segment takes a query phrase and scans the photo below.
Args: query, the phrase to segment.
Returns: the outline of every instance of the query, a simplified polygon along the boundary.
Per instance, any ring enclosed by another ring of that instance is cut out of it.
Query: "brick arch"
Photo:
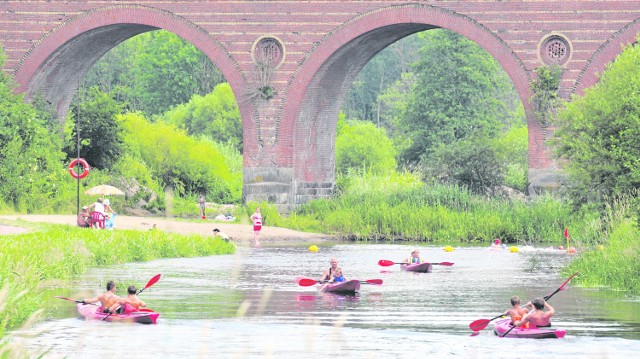
[[[492,55],[503,67],[511,79],[522,100],[529,117],[529,151],[538,154],[543,153],[542,130],[537,122],[532,120],[529,101],[531,77],[520,60],[506,43],[483,25],[468,17],[448,10],[427,5],[401,5],[381,9],[360,15],[329,33],[308,55],[298,68],[289,83],[285,106],[281,115],[280,131],[288,135],[279,137],[279,158],[289,159],[293,162],[280,164],[293,166],[295,184],[323,189],[331,186],[335,177],[335,131],[338,112],[345,94],[357,74],[372,57],[385,47],[398,40],[413,33],[433,28],[445,28],[458,33],[477,43]],[[545,156],[530,156],[530,167],[540,165],[531,159]]]
[[[596,84],[599,80],[600,75],[604,72],[608,64],[614,61],[617,56],[623,51],[625,46],[632,44],[637,42],[636,36],[640,33],[640,17],[634,21],[628,24],[612,36],[597,49],[590,58],[578,77],[576,81],[575,85],[572,89],[572,93],[582,94],[584,90]]]
[[[250,118],[249,101],[244,100],[246,81],[239,67],[222,44],[210,37],[208,33],[191,22],[181,17],[166,11],[139,5],[115,5],[89,11],[67,20],[43,36],[23,57],[16,68],[15,79],[20,85],[17,91],[26,92],[28,98],[38,93],[55,106],[59,117],[64,117],[81,79],[95,62],[107,52],[120,43],[134,36],[144,32],[162,29],[172,32],[194,45],[208,57],[219,69],[236,94],[243,118]]]

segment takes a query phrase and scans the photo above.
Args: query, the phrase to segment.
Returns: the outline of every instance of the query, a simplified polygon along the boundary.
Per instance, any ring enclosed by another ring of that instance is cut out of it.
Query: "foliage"
[[[188,103],[179,105],[163,114],[160,119],[181,128],[185,128],[189,135],[196,136],[206,136],[220,143],[228,143],[234,146],[242,153],[242,123],[238,105],[229,83],[221,83],[216,86],[212,92],[204,96],[194,95]]]
[[[528,183],[528,127],[524,124],[516,125],[507,129],[502,136],[495,137],[491,142],[496,154],[501,162],[505,165],[504,172],[504,185],[524,193],[527,191]]]
[[[110,92],[119,87],[122,89],[119,94],[118,100],[129,105],[129,110],[142,112],[148,115],[160,114],[174,106],[187,102],[195,94],[204,95],[211,92],[215,85],[224,81],[220,72],[207,56],[195,47],[176,35],[163,30],[159,30],[142,34],[132,38],[115,47],[94,65],[86,76],[84,81],[85,87],[98,86],[102,91]]]
[[[604,203],[603,198],[620,196],[640,187],[640,147],[637,142],[640,137],[640,76],[638,70],[640,63],[640,46],[630,46],[619,55],[603,74],[598,84],[584,92],[584,96],[576,96],[558,113],[557,128],[553,142],[558,156],[564,160],[570,183],[570,195],[574,202],[579,205],[589,202]]]
[[[431,175],[438,178],[441,182],[456,184],[463,186],[478,194],[494,193],[496,187],[502,184],[505,176],[505,167],[504,162],[500,160],[497,152],[488,138],[470,138],[455,142],[449,145],[440,145],[435,151],[433,156],[434,162],[433,167],[428,168],[427,172],[431,172]]]
[[[215,254],[229,254],[235,251],[234,245],[218,239],[196,235],[181,235],[158,231],[96,231],[61,225],[50,225],[39,231],[16,235],[2,236],[2,256],[0,256],[0,287],[7,290],[9,296],[1,303],[12,309],[7,311],[0,310],[0,328],[14,328],[25,320],[38,309],[43,298],[41,283],[57,279],[71,279],[92,267],[122,263],[148,261],[160,258],[205,256]]]
[[[0,73],[0,202],[20,211],[37,211],[48,204],[49,198],[54,197],[59,190],[59,184],[64,176],[68,176],[60,165],[65,155],[59,150],[61,146],[60,137],[51,134],[61,133],[49,112],[42,107],[36,107],[24,103],[23,96],[14,94],[12,90],[15,86],[10,78],[4,73]],[[4,56],[0,50],[0,68],[4,66],[3,60]]]
[[[312,223],[326,232],[339,234],[344,237],[365,240],[385,239],[392,240],[396,239],[435,242],[476,242],[489,241],[498,236],[508,243],[563,243],[562,230],[568,226],[575,229],[573,235],[586,241],[594,241],[602,237],[601,224],[593,213],[587,212],[576,213],[567,205],[551,197],[538,197],[527,202],[479,196],[461,187],[437,184],[424,184],[412,178],[410,174],[399,176],[375,176],[367,175],[345,181],[342,187],[342,195],[338,198],[311,201],[296,211],[296,223],[303,223],[298,218],[306,217],[308,223]]]
[[[541,124],[546,127],[556,115],[556,110],[561,103],[558,92],[563,71],[561,67],[557,66],[547,67],[543,66],[536,69],[537,77],[532,85],[533,94],[531,98],[531,102],[537,117]]]
[[[217,145],[209,140],[198,140],[188,136],[185,132],[165,123],[151,123],[139,114],[127,114],[120,117],[125,128],[125,141],[132,156],[143,161],[162,186],[169,186],[173,188],[177,196],[193,193],[206,193],[208,200],[217,202],[234,203],[240,201],[242,186],[242,173],[231,172],[228,162],[222,155]]]
[[[86,159],[92,168],[105,169],[111,168],[124,152],[121,125],[115,117],[123,112],[123,105],[114,100],[114,94],[102,92],[97,87],[93,87],[88,90],[84,99],[71,108],[72,117],[68,120],[72,125],[71,135],[67,138],[65,150],[69,159],[77,157],[77,136],[80,131],[80,157]]]
[[[391,129],[389,111],[385,106],[394,104],[383,101],[382,94],[388,92],[389,87],[398,82],[406,75],[413,75],[409,72],[411,66],[418,58],[418,50],[425,42],[420,36],[409,36],[390,45],[379,53],[367,63],[351,86],[344,103],[342,110],[349,119],[357,119],[374,122],[379,127]]]
[[[591,249],[580,254],[563,272],[574,272],[579,270],[581,274],[575,279],[583,285],[591,287],[603,286],[621,290],[628,290],[636,293],[640,292],[640,277],[636,275],[640,272],[640,243],[637,239],[640,235],[640,230],[638,226],[638,220],[630,206],[634,199],[626,195],[623,199],[615,200],[607,205],[605,221],[607,223],[606,230],[607,235],[592,243]]]
[[[382,174],[391,172],[395,170],[396,166],[395,156],[396,152],[392,142],[386,135],[384,129],[377,128],[372,122],[362,121],[351,121],[347,123],[342,115],[338,122],[336,144],[336,173],[343,174],[351,170],[362,171],[368,171],[377,174]]]
[[[472,137],[485,137],[492,138],[498,135],[505,124],[511,121],[510,117],[517,102],[512,95],[513,87],[506,74],[492,57],[475,43],[452,32],[445,30],[431,30],[419,34],[428,40],[420,52],[420,59],[415,65],[414,71],[417,75],[415,88],[408,102],[405,114],[399,118],[398,128],[411,140],[411,145],[402,153],[403,161],[410,164],[423,160],[428,160],[440,143],[447,145],[457,141]]]

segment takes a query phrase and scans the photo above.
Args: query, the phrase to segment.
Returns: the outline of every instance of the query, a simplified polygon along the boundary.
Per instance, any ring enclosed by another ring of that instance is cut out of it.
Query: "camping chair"
[[[94,211],[90,213],[90,226],[93,230],[95,223],[96,225],[95,229],[96,228],[103,229],[105,228],[105,215],[100,212]]]

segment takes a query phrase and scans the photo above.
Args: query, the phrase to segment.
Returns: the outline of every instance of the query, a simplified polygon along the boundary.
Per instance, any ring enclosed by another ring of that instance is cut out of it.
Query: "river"
[[[139,296],[161,315],[156,326],[80,320],[72,302],[52,299],[44,305],[60,308],[56,316],[33,327],[12,333],[12,344],[26,351],[28,358],[44,353],[46,358],[98,358],[131,356],[138,358],[314,358],[339,355],[351,358],[389,358],[400,355],[472,358],[552,358],[578,356],[585,358],[633,358],[640,349],[640,297],[603,289],[585,289],[569,285],[549,301],[557,310],[554,326],[568,329],[566,338],[539,340],[500,338],[491,333],[492,324],[475,336],[469,329],[468,324],[477,319],[494,317],[509,308],[509,297],[518,295],[525,301],[550,294],[566,280],[559,271],[571,259],[561,251],[534,250],[514,252],[474,247],[461,247],[446,253],[441,247],[420,247],[422,257],[432,262],[455,262],[454,266],[434,266],[433,273],[421,274],[401,271],[398,265],[383,268],[376,263],[381,259],[401,261],[413,248],[405,244],[323,244],[317,253],[308,252],[307,244],[256,248],[240,247],[235,255],[171,259],[94,269],[65,288],[51,288],[51,294],[77,298],[97,294],[109,279],[119,280],[119,295],[125,295],[127,284],[143,287],[157,272],[163,274],[159,281]],[[337,258],[347,277],[354,279],[383,279],[381,286],[363,284],[356,296],[343,296],[319,292],[315,287],[299,287],[293,278],[300,275],[318,278],[332,257]]]

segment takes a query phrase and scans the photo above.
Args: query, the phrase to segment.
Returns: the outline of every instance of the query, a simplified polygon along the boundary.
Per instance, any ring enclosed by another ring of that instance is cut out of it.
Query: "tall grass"
[[[434,242],[483,242],[499,237],[506,242],[523,244],[540,243],[562,244],[564,240],[562,234],[565,227],[570,227],[572,236],[586,242],[596,242],[601,237],[603,225],[597,214],[588,212],[574,213],[570,206],[550,196],[544,196],[526,200],[516,200],[478,196],[461,187],[438,184],[425,184],[409,173],[382,176],[360,175],[339,180],[341,193],[333,199],[312,201],[304,205],[287,219],[273,215],[278,220],[271,224],[297,229],[318,231],[361,240],[404,240]]]
[[[638,226],[638,219],[628,205],[633,199],[628,198],[615,201],[608,208],[605,221],[607,225],[605,233],[599,242],[602,246],[596,243],[587,250],[583,252],[566,268],[565,272],[570,273],[580,270],[580,274],[574,281],[589,287],[608,287],[621,290],[629,290],[635,292],[640,292],[640,240],[640,230]]]
[[[108,231],[96,231],[60,225],[50,225],[39,231],[24,234],[4,236],[0,237],[0,287],[3,291],[0,295],[3,299],[0,310],[0,338],[5,329],[14,328],[28,319],[40,306],[42,299],[41,286],[52,280],[70,279],[84,272],[91,267],[132,262],[148,261],[159,258],[188,257],[233,253],[236,246],[218,239],[196,235],[180,235],[156,230],[146,231],[130,231],[126,230]]]

